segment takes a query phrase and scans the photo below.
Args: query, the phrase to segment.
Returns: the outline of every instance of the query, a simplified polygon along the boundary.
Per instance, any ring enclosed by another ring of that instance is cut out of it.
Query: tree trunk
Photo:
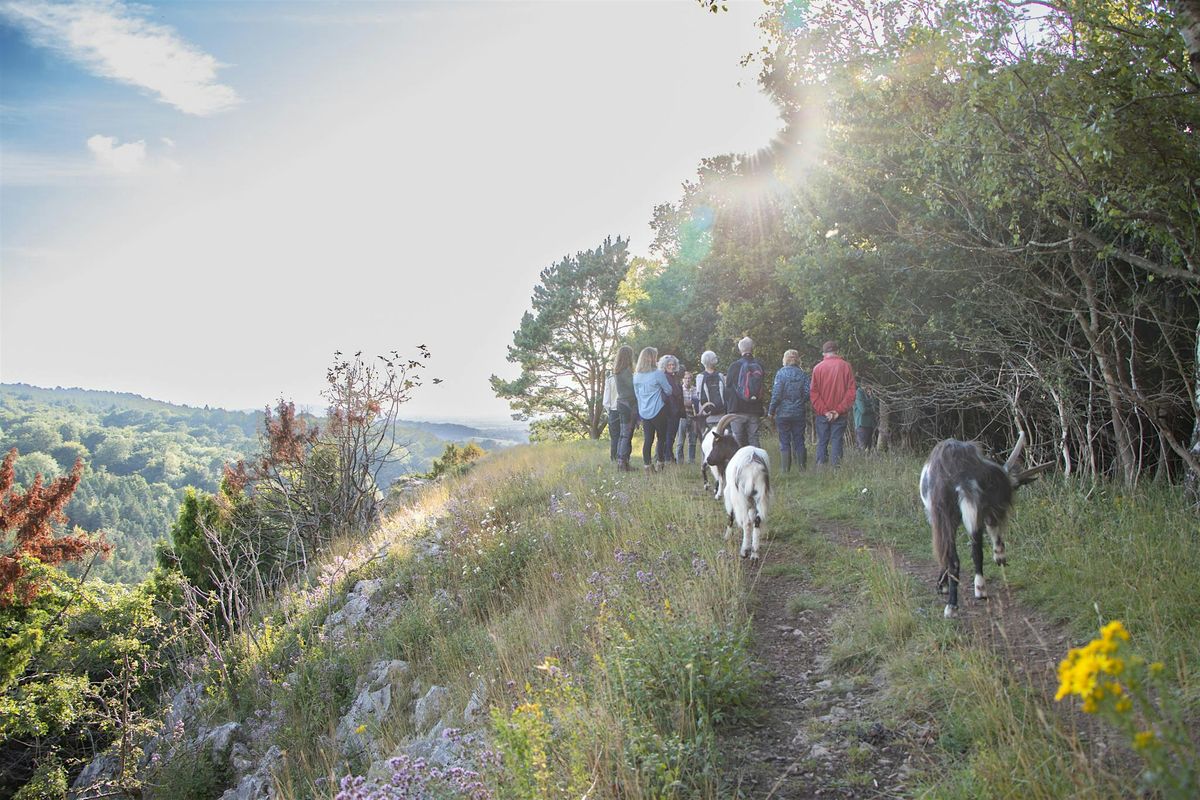
[[[878,421],[878,449],[882,452],[887,452],[890,446],[891,428],[891,411],[889,402],[885,399],[881,398],[879,402]]]
[[[1188,51],[1189,62],[1198,80],[1200,80],[1200,0],[1174,0],[1169,4],[1178,20],[1181,33]]]
[[[1196,331],[1192,373],[1193,377],[1192,389],[1194,404],[1193,409],[1200,409],[1200,325]],[[1185,490],[1189,501],[1192,505],[1194,510],[1200,511],[1200,476],[1195,469],[1188,469],[1185,478]],[[1200,413],[1194,413],[1190,452],[1194,461],[1200,461]]]

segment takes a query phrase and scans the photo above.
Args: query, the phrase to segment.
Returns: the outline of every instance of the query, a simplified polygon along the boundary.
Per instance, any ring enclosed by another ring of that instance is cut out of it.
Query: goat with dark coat
[[[959,523],[963,525],[970,537],[974,570],[974,589],[977,600],[987,598],[983,573],[982,531],[986,528],[993,543],[993,559],[999,566],[1006,563],[1003,530],[1012,507],[1016,489],[1031,482],[1051,464],[1045,464],[1023,471],[1014,469],[1026,440],[1023,431],[1012,453],[1003,466],[984,457],[977,443],[948,439],[935,446],[921,472],[920,493],[932,531],[933,551],[939,563],[938,592],[949,594],[944,614],[948,618],[957,615],[960,566],[955,539]]]

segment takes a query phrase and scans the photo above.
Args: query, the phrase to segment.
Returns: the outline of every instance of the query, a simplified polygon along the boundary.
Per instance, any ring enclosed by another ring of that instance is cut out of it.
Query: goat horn
[[[735,414],[726,414],[720,418],[714,429],[717,435],[725,435],[725,432],[728,426],[737,415]]]
[[[1033,481],[1041,474],[1054,466],[1056,462],[1047,462],[1022,471],[1014,475],[1012,479],[1018,487],[1024,485]]]
[[[1011,471],[1016,464],[1025,445],[1026,435],[1024,431],[1021,431],[1015,446],[1011,454],[1006,461],[1004,466],[1006,471]]]

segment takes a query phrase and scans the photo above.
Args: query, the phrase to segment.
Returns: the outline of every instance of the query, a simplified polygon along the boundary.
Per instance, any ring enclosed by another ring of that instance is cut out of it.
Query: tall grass
[[[236,666],[236,682],[213,699],[214,715],[244,719],[271,714],[277,723],[275,741],[286,753],[278,785],[285,798],[327,797],[339,775],[367,768],[367,755],[342,757],[333,734],[354,693],[356,680],[378,659],[409,660],[415,680],[448,687],[459,710],[483,682],[493,712],[492,737],[505,758],[503,774],[493,775],[497,796],[716,797],[719,783],[714,730],[747,711],[751,696],[744,572],[724,546],[722,516],[713,502],[700,496],[693,469],[683,467],[656,475],[618,474],[599,445],[575,443],[522,447],[487,457],[466,473],[424,488],[368,542],[343,542],[314,569],[309,586],[277,601],[253,634],[228,645],[225,657]],[[388,625],[334,643],[320,625],[359,579],[383,579],[371,605],[394,608]],[[401,714],[373,734],[385,753],[417,734]],[[444,557],[418,559],[420,540],[437,538]]]

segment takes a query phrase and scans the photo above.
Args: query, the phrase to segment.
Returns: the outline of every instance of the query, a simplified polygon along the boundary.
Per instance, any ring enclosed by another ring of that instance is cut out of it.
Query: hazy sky
[[[421,390],[404,415],[436,418],[505,417],[508,406],[492,396],[486,378],[517,373],[503,358],[540,271],[564,255],[595,246],[607,235],[629,236],[634,254],[647,252],[653,205],[675,199],[703,156],[763,148],[780,124],[741,57],[758,46],[759,3],[730,3],[729,14],[709,15],[693,2],[397,3],[173,2],[169,3],[0,1],[0,381],[119,390],[192,405],[256,408],[281,395],[316,407],[332,351],[405,352],[424,342],[433,352],[429,373],[446,381]]]

